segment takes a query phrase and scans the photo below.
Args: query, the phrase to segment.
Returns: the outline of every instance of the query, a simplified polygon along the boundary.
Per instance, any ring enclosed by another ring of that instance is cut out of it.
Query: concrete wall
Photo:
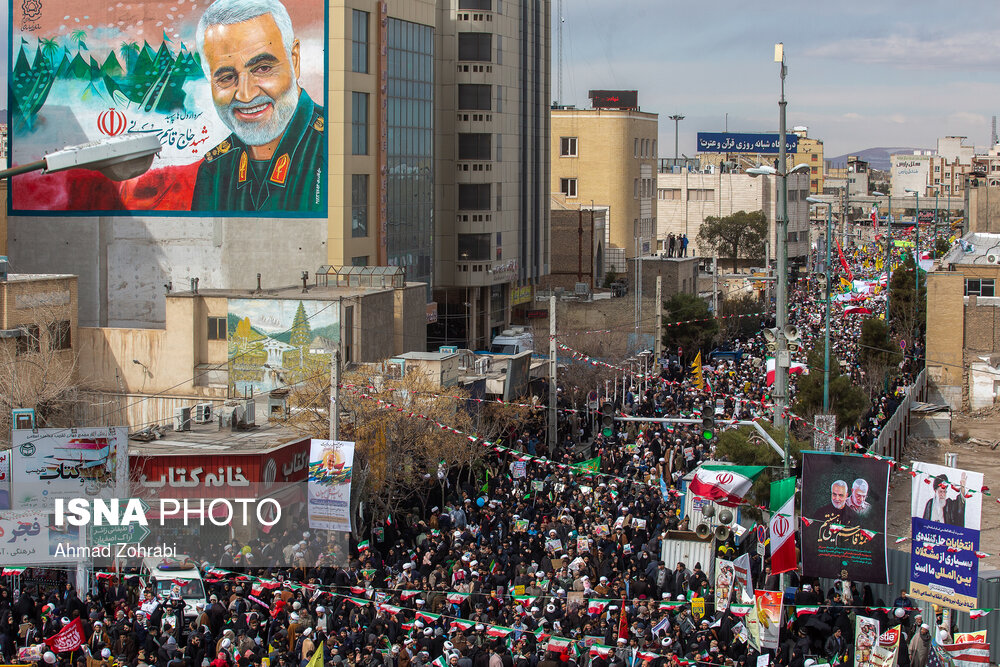
[[[987,232],[996,233],[1000,232],[1000,187],[988,187],[982,185],[969,189],[969,206],[967,226],[967,231],[976,232]]]
[[[678,293],[698,294],[699,259],[691,257],[682,259],[672,258],[646,258],[642,260],[642,273],[643,295],[655,297],[656,275],[662,276],[662,295],[665,300]],[[628,261],[628,276],[629,286],[638,284],[635,274],[635,261]]]
[[[408,286],[394,291],[394,299],[395,313],[393,327],[393,341],[392,354],[399,354],[411,351],[423,351],[427,349],[426,303],[425,288],[422,284]]]
[[[578,279],[595,288],[601,288],[604,280],[604,271],[603,252],[605,233],[605,211],[575,210],[551,210],[551,233],[553,241],[551,273],[540,280],[539,287],[546,289],[561,287],[572,292]],[[581,225],[583,231],[582,238],[580,234]]]
[[[19,271],[43,273],[57,271],[79,275],[80,324],[84,326],[141,327],[166,325],[165,284],[172,283],[173,290],[189,290],[191,278],[200,278],[199,288],[253,289],[256,285],[256,273],[261,272],[263,287],[296,284],[303,270],[313,271],[327,262],[327,220],[278,219],[144,218],[139,217],[63,218],[11,216],[8,225],[8,250]]]

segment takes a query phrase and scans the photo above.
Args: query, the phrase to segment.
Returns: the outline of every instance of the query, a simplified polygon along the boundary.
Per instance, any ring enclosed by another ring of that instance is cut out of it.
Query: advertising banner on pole
[[[802,512],[802,562],[805,575],[885,584],[888,580],[885,533],[888,489],[889,462],[850,454],[835,454],[820,452],[803,452]]]
[[[715,608],[718,613],[725,612],[728,608],[735,580],[735,576],[734,565],[732,561],[720,558],[716,558],[715,571]]]
[[[355,443],[346,441],[336,441],[313,439],[311,443],[309,463],[308,500],[309,528],[316,529],[347,532],[351,532],[351,482]]]
[[[123,497],[127,493],[128,483],[127,443],[128,430],[124,427],[108,428],[84,428],[20,429],[12,431],[12,490],[11,509],[16,510],[53,510],[55,499]]]
[[[767,591],[757,590],[755,594],[755,604],[753,613],[757,619],[759,630],[759,640],[761,649],[777,650],[779,645],[779,635],[781,627],[781,620],[783,593],[779,591]]]
[[[734,590],[732,597],[739,603],[751,603],[754,598],[754,591],[753,587],[749,554],[743,554],[736,559],[733,563],[734,567],[734,579],[735,583]]]
[[[879,625],[877,620],[869,617],[855,615],[855,638],[854,667],[873,667],[873,656],[879,637]]]
[[[77,527],[69,526],[60,528],[52,525],[52,516],[44,512],[12,512],[0,512],[0,561],[6,565],[31,566],[74,563],[80,560],[79,550],[83,544],[81,531]]]
[[[872,667],[895,667],[901,636],[901,629],[897,626],[889,629],[881,634],[873,651],[872,658]]]
[[[976,554],[979,548],[981,522],[983,474],[929,463],[914,462],[911,501],[911,526],[912,532],[910,592],[913,597],[951,608],[968,611],[977,607],[979,559]]]

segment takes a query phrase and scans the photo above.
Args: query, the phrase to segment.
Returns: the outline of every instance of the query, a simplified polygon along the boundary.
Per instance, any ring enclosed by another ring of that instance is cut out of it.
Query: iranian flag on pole
[[[751,488],[753,481],[763,470],[764,466],[740,466],[702,465],[696,470],[695,475],[689,486],[689,490],[695,495],[715,501],[720,504],[734,506],[739,504]]]
[[[797,559],[794,536],[795,530],[795,499],[796,477],[789,477],[771,483],[770,504],[771,517],[769,526],[770,532],[771,568],[773,574],[779,574],[797,569]]]
[[[775,380],[776,363],[774,358],[766,358],[766,374],[765,378],[767,386],[772,386]],[[808,374],[808,368],[805,364],[797,362],[791,362],[788,371],[789,375],[800,374]]]
[[[588,604],[588,608],[587,610],[589,614],[602,614],[610,602],[608,599],[591,599]]]
[[[547,643],[546,650],[556,653],[568,653],[571,643],[571,640],[561,638],[551,638]]]

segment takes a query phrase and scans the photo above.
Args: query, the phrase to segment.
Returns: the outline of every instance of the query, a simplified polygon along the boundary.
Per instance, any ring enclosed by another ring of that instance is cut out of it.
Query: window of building
[[[936,173],[941,171],[941,169],[940,165],[935,165],[934,168],[934,172],[936,172]]]
[[[798,240],[798,232],[793,231],[789,231],[787,235],[787,241],[790,242],[797,242]]]
[[[787,190],[787,199],[789,202],[798,201],[798,190]]]
[[[488,133],[459,133],[458,138],[458,156],[459,160],[476,160],[489,161],[492,157],[492,135]]]
[[[635,180],[634,178],[633,195],[634,199],[638,199],[639,197],[639,180],[637,177]]]
[[[688,189],[688,201],[715,201],[714,193],[715,194],[713,189]]]
[[[352,71],[359,73],[369,73],[368,52],[369,12],[353,9],[352,44]]]
[[[935,178],[934,180],[934,184],[940,184],[940,178]]]
[[[815,162],[818,161],[818,154],[814,153],[812,153],[811,156],[811,161]]]
[[[503,85],[497,85],[496,105],[496,109],[497,113],[503,113],[503,101],[504,89]]]
[[[578,155],[577,151],[578,137],[560,137],[560,157],[575,157]]]
[[[502,44],[502,35],[496,35],[496,62],[499,66],[503,64],[503,59],[502,55],[503,51]]]
[[[477,234],[458,234],[458,259],[461,261],[485,261],[490,259],[491,243],[491,233],[481,233]]]
[[[818,168],[814,166],[810,169],[812,175],[813,173],[814,175],[818,173]]]
[[[359,92],[352,92],[352,155],[368,155],[368,118],[369,96],[367,93]]]
[[[490,210],[491,184],[458,184],[458,199],[459,209],[464,210]]]
[[[68,319],[48,324],[49,350],[64,350],[72,348],[71,333],[71,324]]]
[[[577,197],[577,178],[560,178],[560,192],[567,197]]]
[[[652,145],[652,147],[651,156],[655,158],[657,155],[657,140],[653,140]]]
[[[995,279],[965,279],[965,296],[992,297],[995,295]]]
[[[492,62],[492,33],[477,33],[463,32],[458,35],[459,52],[458,57],[459,61]]]
[[[39,352],[40,348],[39,341],[39,327],[36,325],[27,325],[20,327],[22,333],[16,339],[16,354],[20,355]]]
[[[352,238],[363,238],[368,236],[368,198],[369,174],[352,174]]]
[[[814,188],[818,188],[819,183],[818,179],[812,179],[811,182],[811,186]]]
[[[498,133],[496,136],[496,151],[495,162],[503,162],[502,151],[502,136],[504,135]]]
[[[491,110],[491,86],[484,84],[458,84],[458,110],[483,110],[487,111]]]
[[[639,139],[635,137],[634,142],[634,157],[637,158],[639,157]]]
[[[492,9],[492,0],[459,0],[459,10],[486,10],[488,11]]]
[[[496,185],[495,200],[495,210],[502,211],[503,207],[502,182],[498,182]],[[498,233],[498,239],[499,237],[499,231]],[[499,239],[498,244],[499,246]]]
[[[677,188],[660,188],[658,191],[658,199],[663,200],[681,200],[681,189]]]
[[[366,256],[356,256],[352,257],[352,266],[367,266],[369,261],[369,256],[365,255]]]
[[[227,340],[227,318],[223,317],[207,317],[207,336],[208,340]]]

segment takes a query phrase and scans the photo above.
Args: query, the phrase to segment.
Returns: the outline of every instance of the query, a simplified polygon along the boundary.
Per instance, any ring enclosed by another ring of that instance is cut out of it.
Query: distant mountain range
[[[915,151],[922,151],[930,149],[924,149],[908,147],[875,147],[852,152],[836,157],[828,157],[824,159],[830,162],[834,167],[846,166],[848,156],[856,156],[868,162],[871,168],[884,171],[889,171],[891,166],[891,155],[902,153],[911,154]]]

